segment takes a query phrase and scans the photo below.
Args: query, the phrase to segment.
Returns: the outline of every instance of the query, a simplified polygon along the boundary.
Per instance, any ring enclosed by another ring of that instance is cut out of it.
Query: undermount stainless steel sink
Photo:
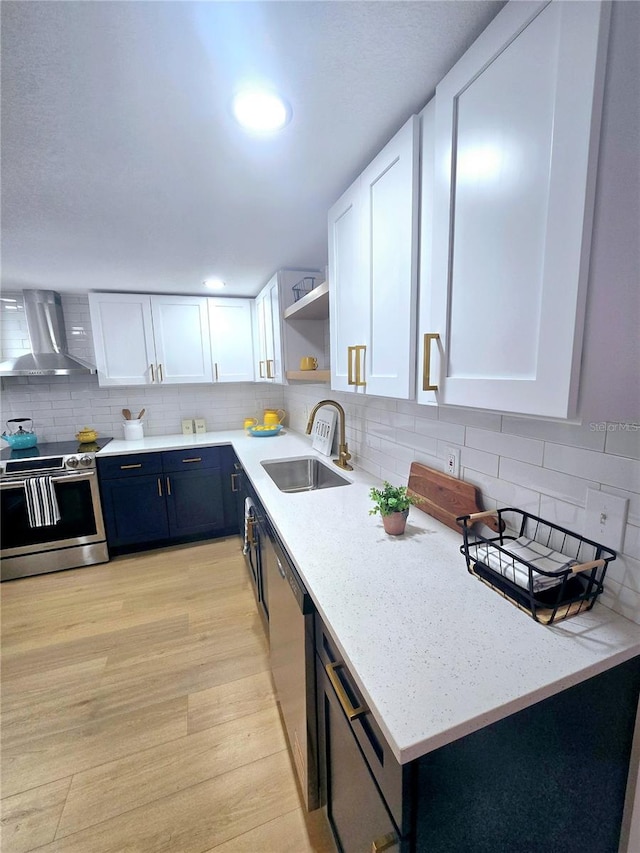
[[[315,457],[302,457],[298,458],[276,461],[260,462],[263,468],[281,491],[288,493],[301,492],[349,485],[350,481],[341,476],[338,472],[324,464]]]

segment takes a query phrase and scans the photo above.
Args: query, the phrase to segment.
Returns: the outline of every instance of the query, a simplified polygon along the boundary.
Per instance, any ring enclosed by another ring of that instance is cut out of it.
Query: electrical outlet
[[[202,434],[206,432],[206,424],[204,418],[194,418],[195,430],[195,434]]]
[[[446,450],[445,462],[446,461],[445,473],[446,473],[453,477],[459,478],[460,474],[460,451],[458,448],[448,447]]]
[[[194,435],[194,426],[193,419],[189,418],[187,419],[182,419],[182,435]]]
[[[597,543],[611,548],[619,552],[622,548],[628,508],[628,499],[613,495],[594,489],[587,489],[584,535]]]

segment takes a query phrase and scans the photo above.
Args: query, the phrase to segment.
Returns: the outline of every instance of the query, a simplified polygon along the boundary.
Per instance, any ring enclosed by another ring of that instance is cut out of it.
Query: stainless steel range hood
[[[0,364],[0,376],[23,376],[40,375],[44,376],[90,374],[96,373],[95,367],[68,353],[68,347],[60,294],[54,291],[40,290],[28,290],[23,292],[25,313],[31,349],[31,353],[7,360]]]

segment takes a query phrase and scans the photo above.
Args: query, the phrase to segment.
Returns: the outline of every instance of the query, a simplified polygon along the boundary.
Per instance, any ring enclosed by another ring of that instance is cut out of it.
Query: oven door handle
[[[67,474],[56,477],[51,477],[52,482],[56,483],[69,482],[76,482],[94,477],[96,472],[92,469],[87,471],[79,472],[76,474]],[[18,487],[23,487],[27,481],[31,477],[26,479],[18,480],[4,480],[0,481],[0,488],[1,490]]]

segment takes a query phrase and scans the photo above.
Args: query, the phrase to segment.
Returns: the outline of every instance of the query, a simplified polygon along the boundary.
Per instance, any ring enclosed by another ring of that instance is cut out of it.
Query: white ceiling
[[[43,288],[64,291],[103,289],[198,294],[203,279],[217,274],[227,281],[226,295],[255,295],[276,269],[326,265],[326,214],[329,207],[408,117],[428,102],[438,82],[504,4],[490,0],[403,0],[399,2],[314,0],[255,2],[29,2],[2,1],[2,284],[6,289]],[[230,118],[229,100],[238,84],[258,77],[276,86],[292,105],[293,120],[279,135],[268,138],[248,137]]]

